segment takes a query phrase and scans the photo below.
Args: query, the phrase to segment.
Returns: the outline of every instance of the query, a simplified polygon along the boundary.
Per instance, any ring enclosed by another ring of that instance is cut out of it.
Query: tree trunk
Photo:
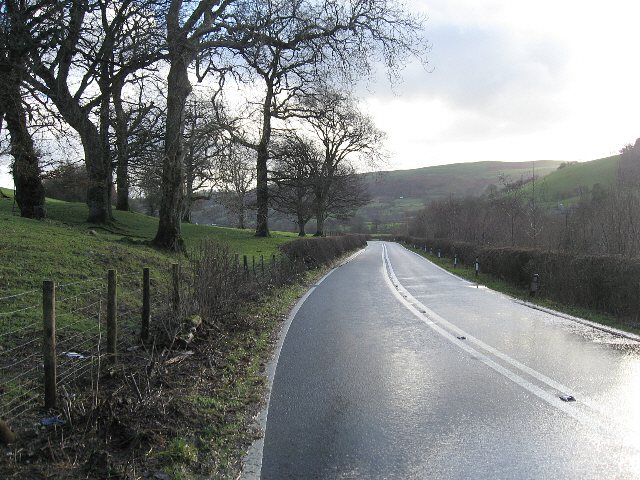
[[[88,177],[87,202],[89,209],[88,223],[106,223],[112,219],[110,200],[111,177],[106,166],[110,164],[110,159],[103,157],[104,147],[98,127],[90,120],[87,112],[83,110],[78,102],[70,93],[66,87],[55,84],[55,94],[51,97],[56,107],[64,119],[79,135],[82,143]]]
[[[40,219],[45,216],[45,197],[40,175],[39,160],[34,148],[33,140],[27,128],[26,115],[22,102],[20,89],[21,81],[21,76],[17,70],[9,68],[9,72],[0,72],[2,79],[0,83],[0,111],[3,111],[11,139],[11,153],[14,159],[13,168],[13,178],[16,192],[15,199],[22,217]]]
[[[122,102],[122,84],[114,85],[114,90],[112,95],[115,114],[115,129],[117,149],[116,184],[117,190],[116,209],[122,211],[129,211],[129,190],[130,186],[129,182],[128,165],[129,161],[128,154],[128,138],[127,129],[128,131],[127,119]]]
[[[315,236],[324,236],[324,224],[327,214],[327,201],[328,190],[326,181],[318,185],[316,185],[314,189],[315,203],[316,231]]]
[[[316,232],[313,236],[319,237],[324,236],[324,224],[326,217],[326,210],[323,201],[319,201],[316,207]]]
[[[320,237],[324,236],[324,218],[322,217],[318,217],[316,218],[317,226],[316,233],[313,235],[316,237]]]
[[[102,99],[100,103],[100,110],[99,114],[100,122],[99,128],[100,144],[100,158],[96,159],[96,171],[98,175],[96,182],[103,181],[105,190],[106,216],[105,220],[100,219],[99,223],[113,219],[112,212],[112,194],[113,172],[111,153],[111,148],[109,135],[110,117],[109,119],[110,96],[109,91],[110,85],[108,67],[108,63],[103,69],[100,81],[101,87]],[[103,168],[99,168],[101,162]]]
[[[193,146],[190,141],[189,150],[184,156],[185,184],[184,195],[182,209],[182,221],[186,223],[191,223],[192,212],[193,204],[195,203],[194,196],[194,157]],[[195,124],[192,128],[192,131],[195,130]]]
[[[157,246],[174,251],[181,251],[185,249],[181,235],[181,226],[180,222],[184,176],[183,166],[184,156],[184,112],[187,98],[191,91],[192,87],[188,77],[188,70],[189,60],[181,53],[174,53],[170,56],[171,64],[168,76],[167,105],[166,131],[165,138],[165,155],[163,160],[162,189],[158,230],[153,242]]]
[[[298,236],[300,237],[302,237],[306,236],[305,228],[306,224],[306,221],[300,216],[298,216],[298,227],[299,231]]]
[[[102,149],[103,145],[99,133],[92,124],[88,129],[79,132],[83,146],[84,153],[88,178],[87,201],[89,212],[87,222],[92,223],[105,223],[111,220],[112,216],[110,204],[110,190],[111,184],[110,177],[106,171],[104,159],[102,157]]]
[[[268,172],[267,167],[269,155],[268,154],[268,149],[271,133],[271,104],[273,100],[273,86],[268,79],[267,84],[267,90],[263,107],[263,125],[261,138],[257,151],[256,186],[257,218],[255,235],[259,237],[267,237],[270,235],[268,225],[268,205],[269,201],[268,182]]]
[[[244,229],[246,228],[245,221],[245,212],[243,207],[241,207],[239,212],[238,215],[238,228],[240,229]]]

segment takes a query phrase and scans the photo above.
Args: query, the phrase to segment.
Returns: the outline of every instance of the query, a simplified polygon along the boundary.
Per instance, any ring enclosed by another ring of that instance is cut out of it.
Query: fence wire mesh
[[[0,297],[0,408],[4,417],[15,417],[32,411],[38,406],[37,401],[41,396],[42,375],[41,320],[41,290],[35,289],[28,291],[6,295]]]
[[[198,262],[203,259],[183,263],[178,273],[168,264],[166,271],[151,272],[149,301],[151,313],[151,330],[154,338],[175,336],[187,314],[197,311],[207,314],[205,304],[218,297],[210,306],[226,315],[229,298],[250,298],[251,294],[291,280],[304,267],[283,257],[248,257],[245,264],[243,257],[224,250],[207,259],[211,265],[218,264],[213,270],[198,268]],[[97,384],[102,373],[111,365],[107,350],[107,304],[108,280],[105,276],[58,283],[55,289],[55,385],[59,399],[67,400],[87,392]],[[44,412],[45,371],[43,304],[43,288],[20,292],[9,292],[0,298],[0,418],[11,419],[11,425],[17,428],[35,424],[49,412]],[[143,301],[143,271],[131,271],[116,274],[117,288],[117,336],[116,343],[119,362],[126,364],[130,355],[132,361],[140,344]],[[176,292],[174,277],[178,280],[179,308],[175,308]],[[210,317],[216,319],[219,312],[214,312]]]
[[[42,414],[44,385],[43,326],[43,292],[41,288],[0,297],[0,414],[3,419],[12,418],[12,424],[27,424],[37,421],[37,414]],[[60,284],[56,286],[55,311],[55,327],[56,388],[68,395],[72,395],[96,378],[105,364],[106,346],[106,327],[107,281],[105,276]],[[139,334],[142,303],[142,272],[128,272],[117,277],[117,307],[118,329],[117,347],[120,355],[126,354],[136,344]],[[169,288],[155,280],[152,302],[160,303]]]

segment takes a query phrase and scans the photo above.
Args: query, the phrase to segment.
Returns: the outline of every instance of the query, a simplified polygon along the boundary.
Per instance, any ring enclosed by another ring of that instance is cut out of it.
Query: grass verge
[[[542,297],[531,297],[527,288],[521,287],[505,281],[488,274],[481,273],[476,277],[474,266],[458,264],[455,268],[452,259],[443,257],[439,258],[420,249],[414,248],[410,245],[404,244],[404,247],[426,258],[433,263],[460,277],[521,300],[525,301],[563,313],[622,330],[636,334],[640,334],[640,328],[624,322],[612,315],[584,308],[564,304]]]
[[[216,372],[217,379],[213,388],[203,383],[189,395],[189,403],[196,417],[205,421],[197,422],[180,434],[184,437],[194,439],[199,451],[198,461],[187,465],[169,465],[167,472],[174,472],[178,466],[184,478],[193,478],[202,473],[208,478],[235,479],[240,472],[242,458],[250,444],[262,434],[254,430],[253,419],[261,406],[265,387],[264,367],[270,359],[282,324],[293,306],[312,284],[326,272],[327,267],[306,273],[304,283],[278,289],[255,305],[250,306],[242,313],[252,326],[244,331],[239,331],[225,343],[226,353]],[[208,465],[209,472],[202,472],[202,465]]]
[[[10,191],[4,189],[0,201],[0,407],[3,417],[20,434],[18,443],[1,449],[0,478],[137,478],[157,466],[175,478],[226,478],[228,472],[239,469],[240,437],[254,435],[242,432],[250,417],[247,409],[261,398],[260,359],[268,357],[270,336],[278,324],[278,312],[284,312],[304,287],[299,285],[273,290],[255,306],[249,306],[233,329],[224,331],[205,325],[187,352],[138,344],[142,267],[151,268],[152,322],[163,304],[168,302],[171,263],[188,263],[187,257],[160,251],[148,245],[157,227],[157,219],[130,212],[114,212],[114,221],[107,225],[86,224],[87,206],[47,199],[47,220],[37,221],[19,217]],[[59,411],[43,411],[40,343],[42,324],[42,280],[53,279],[57,285],[57,319]],[[273,232],[270,238],[255,238],[252,231],[197,225],[183,225],[183,236],[188,249],[197,247],[202,239],[211,238],[228,243],[234,253],[268,261],[280,245],[298,237],[293,233]],[[118,272],[119,351],[126,352],[126,365],[100,366],[95,346],[105,342],[104,333],[106,271],[115,268]],[[60,413],[74,422],[48,428],[38,427],[37,420]],[[84,360],[65,357],[65,351],[85,355]],[[12,415],[7,406],[20,408]]]

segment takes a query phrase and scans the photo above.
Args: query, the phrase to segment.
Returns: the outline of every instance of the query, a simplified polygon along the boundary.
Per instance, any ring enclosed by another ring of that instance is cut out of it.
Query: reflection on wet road
[[[262,479],[302,478],[640,478],[640,410],[635,406],[640,390],[640,351],[638,344],[516,303],[507,297],[458,279],[394,243],[371,242],[363,254],[334,272],[311,293],[294,318],[281,351],[270,400],[262,466]],[[576,402],[564,402],[559,398],[563,393],[575,396]]]

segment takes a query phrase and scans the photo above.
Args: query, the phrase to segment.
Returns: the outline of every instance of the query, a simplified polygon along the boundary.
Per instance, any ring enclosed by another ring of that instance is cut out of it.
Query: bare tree
[[[492,202],[502,213],[508,217],[510,229],[510,245],[515,246],[515,228],[518,220],[524,212],[524,200],[526,193],[523,187],[527,182],[523,179],[514,181],[507,175],[501,173],[499,180],[503,187],[492,198]]]
[[[224,168],[220,163],[224,161],[225,154],[229,149],[228,140],[214,121],[211,102],[194,99],[189,102],[189,107],[186,113],[185,152],[184,161],[185,175],[184,198],[182,208],[182,220],[191,223],[191,214],[194,203],[199,200],[206,200],[211,198],[210,192],[222,182],[221,174]],[[210,193],[202,193],[203,190]]]
[[[636,188],[640,182],[640,138],[638,138],[634,144],[625,145],[620,152],[620,159],[618,163],[618,175],[617,182],[620,187],[632,187]]]
[[[166,111],[164,99],[156,91],[162,88],[161,81],[153,76],[137,75],[131,82],[119,81],[114,85],[112,96],[113,106],[112,121],[113,139],[112,161],[116,172],[116,210],[128,211],[130,192],[140,180],[145,178],[149,171],[156,169],[158,161],[162,161],[160,144]],[[122,90],[127,85],[129,92],[126,96]]]
[[[315,200],[315,215],[317,222],[316,236],[324,235],[324,221],[329,213],[331,197],[341,182],[352,182],[353,171],[356,164],[371,166],[379,165],[385,158],[382,146],[385,136],[383,132],[376,128],[371,118],[360,112],[354,99],[330,90],[325,90],[305,99],[305,110],[313,113],[308,116],[307,121],[321,146],[323,158],[322,163],[316,175],[317,181],[314,186]],[[358,195],[351,200],[355,201],[362,195]],[[354,193],[360,190],[354,189]]]
[[[263,90],[259,108],[260,130],[255,141],[241,140],[256,151],[257,187],[257,209],[256,236],[269,236],[268,211],[269,200],[268,177],[269,147],[274,120],[283,120],[306,114],[295,108],[301,105],[293,100],[331,77],[353,80],[355,76],[370,73],[372,61],[382,56],[391,76],[397,73],[398,67],[407,55],[415,55],[422,58],[428,48],[422,37],[422,21],[388,0],[358,0],[351,2],[328,0],[259,0],[243,11],[245,23],[252,24],[257,34],[256,41],[236,50],[254,76],[262,83]]]
[[[167,115],[162,176],[162,196],[160,206],[160,216],[158,230],[153,241],[155,245],[177,251],[184,248],[181,236],[181,220],[184,178],[184,144],[185,106],[192,89],[189,73],[190,67],[196,62],[196,73],[200,79],[217,68],[212,60],[202,70],[200,66],[205,64],[204,58],[213,58],[212,52],[220,49],[245,46],[254,35],[254,31],[238,23],[238,11],[243,5],[239,0],[202,0],[195,2],[185,2],[181,0],[170,0],[165,16],[169,69],[167,79]]]
[[[100,223],[111,220],[111,191],[112,175],[109,130],[110,101],[114,86],[120,85],[128,75],[157,61],[160,54],[161,43],[148,41],[137,42],[136,34],[144,34],[147,40],[149,31],[156,31],[157,24],[151,16],[154,4],[146,1],[122,0],[69,0],[62,2],[38,2],[39,14],[47,18],[49,28],[56,30],[52,34],[40,39],[29,59],[31,73],[26,79],[30,86],[49,98],[67,123],[78,132],[82,142],[89,181],[87,200],[89,208],[89,221]]]
[[[369,204],[370,198],[366,184],[361,176],[357,175],[355,171],[351,165],[345,164],[338,167],[334,172],[331,182],[321,176],[316,177],[320,188],[314,188],[314,203],[316,220],[318,225],[316,235],[324,235],[324,224],[327,218],[334,218],[338,220],[344,221],[353,217],[359,208]],[[323,209],[318,208],[318,202],[322,200],[322,195],[325,195]]]
[[[272,149],[273,166],[271,171],[272,187],[270,193],[271,205],[275,210],[292,217],[298,226],[299,236],[306,236],[305,227],[314,214],[314,205],[315,197],[313,188],[314,182],[313,174],[318,171],[322,161],[321,151],[310,141],[290,130],[275,142]]]
[[[249,207],[248,203],[249,195],[255,185],[256,173],[252,159],[250,155],[251,151],[245,147],[236,143],[231,143],[226,154],[221,161],[220,166],[220,177],[222,185],[222,190],[219,196],[220,201],[227,211],[236,217],[238,229],[245,229],[246,213]]]

